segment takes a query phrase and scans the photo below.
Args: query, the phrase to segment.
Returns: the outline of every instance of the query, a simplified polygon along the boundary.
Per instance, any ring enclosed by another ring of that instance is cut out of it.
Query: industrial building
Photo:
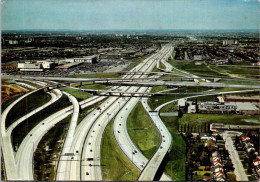
[[[90,63],[94,64],[92,63],[97,63],[97,56],[95,55],[91,55],[93,56],[85,56],[81,58],[74,58],[74,62]]]
[[[53,69],[55,67],[55,63],[54,62],[42,61],[38,61],[35,63],[32,62],[18,63],[18,69],[21,71],[41,71]]]
[[[216,102],[205,102],[198,104],[198,112],[201,113],[217,113],[215,114],[222,113],[236,113],[237,106],[234,104],[227,104]]]
[[[233,95],[224,95],[226,96],[222,96],[223,100],[223,101],[228,102],[260,102],[260,96],[258,95],[247,96]]]

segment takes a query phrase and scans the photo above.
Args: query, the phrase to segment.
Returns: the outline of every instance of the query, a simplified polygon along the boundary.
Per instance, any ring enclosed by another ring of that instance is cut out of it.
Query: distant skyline
[[[2,2],[2,30],[70,30],[74,31],[81,30],[160,30],[191,30],[195,29],[200,30],[234,30],[259,29],[259,1],[255,0],[6,0]]]

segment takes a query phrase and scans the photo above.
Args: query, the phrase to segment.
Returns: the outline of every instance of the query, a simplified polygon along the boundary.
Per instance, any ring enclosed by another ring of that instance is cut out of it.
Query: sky
[[[2,30],[93,30],[146,30],[150,29],[155,30],[166,30],[195,29],[199,30],[242,29],[259,29],[260,4],[258,0],[2,0],[1,10],[2,14]]]

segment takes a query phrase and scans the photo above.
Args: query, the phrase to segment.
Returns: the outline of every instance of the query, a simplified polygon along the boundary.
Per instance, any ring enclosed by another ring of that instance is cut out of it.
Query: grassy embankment
[[[40,90],[24,98],[13,107],[9,112],[6,119],[6,128],[12,124],[15,121],[25,115],[39,107],[50,101],[51,97],[51,96],[42,90]],[[14,100],[16,100],[15,98]]]
[[[55,125],[41,140],[36,151],[34,158],[35,163],[34,164],[34,170],[35,174],[34,179],[37,180],[41,181],[48,180],[54,180],[55,171],[55,167],[52,162],[55,160],[58,160],[58,155],[60,154],[66,133],[67,130],[69,126],[69,122],[71,121],[71,114],[64,119]],[[101,101],[97,103],[88,107],[84,108],[79,115],[77,124],[79,124],[82,120],[85,117],[95,108],[100,104],[103,102]],[[48,146],[49,150],[45,150]]]
[[[173,61],[169,61],[170,65],[171,64],[178,69],[194,74],[198,76],[204,77],[211,76],[217,76],[222,77],[226,75],[224,75],[219,73],[214,71],[215,70],[211,70],[208,66],[204,65],[195,65],[195,62],[191,62],[179,61],[175,60]]]
[[[71,121],[71,114],[64,119],[58,123],[44,135],[37,147],[36,151],[34,155],[34,180],[41,181],[51,181],[55,180],[55,163],[53,163],[53,161],[57,162],[64,140],[66,133],[67,128],[68,130],[70,119]]]
[[[43,120],[49,116],[62,109],[66,107],[71,105],[67,96],[63,95],[59,100],[42,110],[30,117],[25,121],[20,124],[15,128],[14,129],[12,133],[13,145],[14,147],[18,147],[21,143],[24,138],[29,132],[30,130]]]
[[[203,125],[206,123],[219,123],[230,124],[243,125],[247,124],[254,125],[260,124],[258,123],[250,123],[245,121],[245,119],[253,120],[257,120],[260,122],[260,120],[259,116],[255,115],[245,115],[227,114],[185,114],[179,119],[179,123],[182,124],[199,125]]]
[[[160,60],[159,65],[159,67],[162,69],[166,69],[166,67]]]
[[[1,105],[1,111],[3,112],[9,105],[20,97],[26,94],[27,93],[21,93],[21,94],[14,97],[10,99],[9,99],[3,103]]]
[[[102,142],[101,151],[101,160],[102,168],[103,180],[110,181],[108,180],[115,181],[133,181],[137,180],[139,175],[140,175],[140,171],[133,165],[121,150],[118,145],[114,137],[113,132],[113,121],[111,121],[107,126],[104,133]]]
[[[86,82],[82,83],[82,87],[80,84],[81,83],[77,83],[72,85],[73,87],[77,87],[85,89],[94,89],[101,90],[105,90],[109,89],[109,88],[102,84],[94,84],[91,82]]]
[[[160,135],[156,127],[147,113],[140,102],[138,102],[138,103],[134,108],[128,117],[127,122],[127,130],[131,139],[134,143],[147,158],[150,159],[153,155],[159,146],[160,144],[160,139],[161,141]]]
[[[170,101],[173,100],[185,97],[191,96],[193,94],[181,94],[182,93],[196,92],[200,92],[208,90],[208,88],[200,87],[183,87],[176,90],[169,91],[168,93],[180,93],[180,94],[172,95],[164,95],[152,96],[148,101],[148,103],[152,110],[153,109],[154,109],[162,104]],[[162,89],[161,85],[160,87],[155,87],[152,89],[158,90]]]
[[[28,81],[20,81],[18,82],[23,82],[24,83],[32,86],[36,88],[40,88],[43,87],[39,85]]]
[[[259,71],[259,67],[249,67],[238,65],[231,65],[217,66],[209,65],[208,68],[220,74],[226,75],[231,77],[242,78],[248,78],[259,79],[260,77]]]
[[[183,138],[178,132],[178,117],[169,117],[163,116],[161,118],[167,128],[168,129],[172,136],[172,146],[168,156],[166,159],[166,164],[165,171],[173,180],[180,181],[185,181],[185,174],[186,167],[185,169],[186,153],[186,144]]]
[[[66,87],[62,87],[64,88],[60,88],[60,90],[64,91],[72,95],[76,98],[77,98],[78,101],[81,101],[87,99],[91,97],[91,94],[88,93],[83,91],[70,88]]]

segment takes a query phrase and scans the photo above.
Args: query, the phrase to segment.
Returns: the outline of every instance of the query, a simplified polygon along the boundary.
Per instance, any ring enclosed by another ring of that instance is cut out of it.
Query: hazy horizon
[[[65,1],[59,0],[54,1],[50,0],[41,1],[41,0],[10,0],[2,2],[2,30],[10,30],[14,31],[31,30],[42,31],[51,30],[55,31],[59,30],[76,31],[112,31],[139,30],[141,31],[152,30],[162,31],[169,30],[173,31],[184,30],[259,30],[259,14],[260,16],[259,3],[257,0],[174,0],[171,1],[167,0],[156,1],[158,0],[112,0],[69,0]]]

